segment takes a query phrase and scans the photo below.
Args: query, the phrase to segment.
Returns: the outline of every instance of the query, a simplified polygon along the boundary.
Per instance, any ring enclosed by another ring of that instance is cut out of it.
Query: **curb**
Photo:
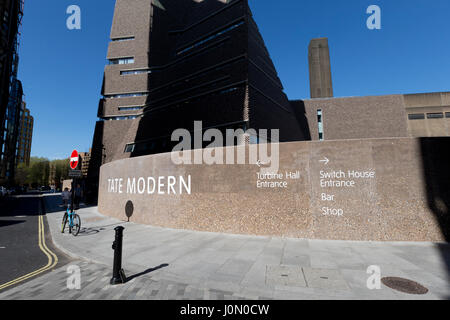
[[[46,217],[47,223],[49,227],[49,231],[50,237],[54,246],[59,250],[70,257],[76,260],[85,260],[83,261],[99,264],[106,266],[108,265],[104,263],[99,261],[97,261],[92,259],[72,252],[62,246],[57,240],[53,233],[49,219],[48,215],[52,213],[47,212],[44,199],[45,198],[41,197],[41,200],[43,211]]]

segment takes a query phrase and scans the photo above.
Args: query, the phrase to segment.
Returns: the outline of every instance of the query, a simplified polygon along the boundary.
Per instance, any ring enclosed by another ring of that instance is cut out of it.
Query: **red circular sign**
[[[70,166],[72,170],[76,169],[78,165],[79,157],[77,150],[73,150],[73,151],[70,158]]]

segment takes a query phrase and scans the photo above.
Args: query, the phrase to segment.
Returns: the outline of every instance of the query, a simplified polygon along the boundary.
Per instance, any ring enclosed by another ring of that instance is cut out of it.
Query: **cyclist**
[[[66,187],[62,193],[62,194],[63,205],[66,211],[68,207],[71,197],[71,193],[67,187]]]

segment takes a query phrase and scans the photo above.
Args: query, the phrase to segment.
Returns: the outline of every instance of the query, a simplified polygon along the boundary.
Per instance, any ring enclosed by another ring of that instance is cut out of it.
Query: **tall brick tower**
[[[312,39],[309,45],[308,51],[310,79],[310,86],[311,98],[324,98],[333,97],[333,93],[331,69],[329,47],[327,38],[318,38],[316,39]]]

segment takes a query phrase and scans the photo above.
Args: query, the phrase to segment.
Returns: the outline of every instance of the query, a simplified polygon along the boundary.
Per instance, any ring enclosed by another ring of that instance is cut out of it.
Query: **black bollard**
[[[124,271],[122,268],[122,247],[123,233],[124,227],[119,226],[114,229],[115,231],[115,240],[113,243],[112,248],[114,251],[113,274],[113,276],[109,283],[112,285],[122,284],[126,282],[126,279]]]

